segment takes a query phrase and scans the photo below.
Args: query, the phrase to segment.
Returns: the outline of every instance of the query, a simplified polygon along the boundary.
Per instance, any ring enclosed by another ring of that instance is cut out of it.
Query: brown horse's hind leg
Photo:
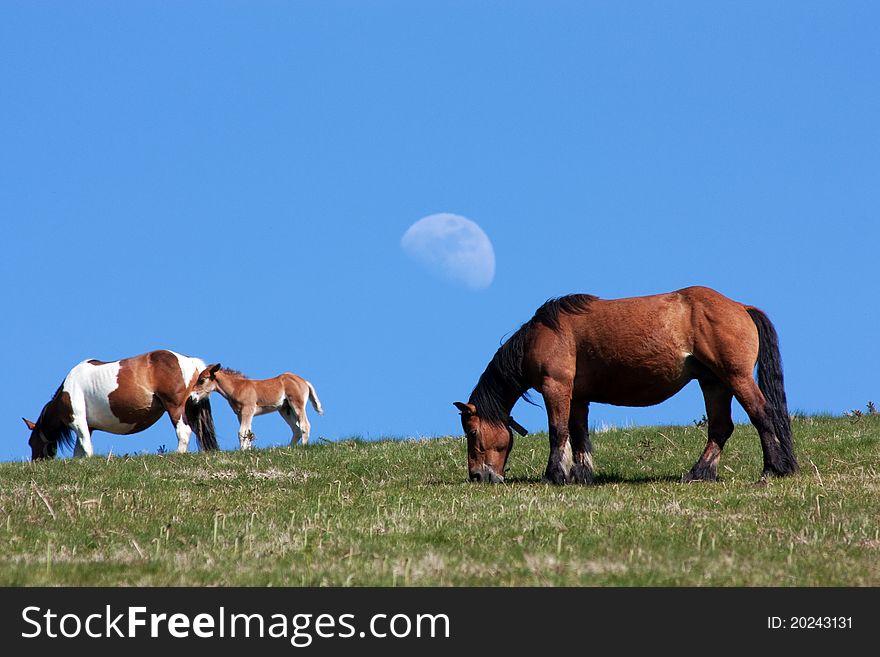
[[[572,452],[570,440],[569,423],[571,400],[571,385],[566,386],[552,380],[546,382],[542,387],[542,391],[548,416],[550,451],[548,462],[544,477],[545,481],[556,484],[565,484],[569,479],[572,463]]]
[[[775,432],[770,408],[764,396],[753,378],[749,375],[733,382],[734,395],[745,410],[760,436],[763,456],[763,465],[762,478],[790,474],[791,469],[786,467],[780,441]]]
[[[734,430],[734,426],[731,414],[731,405],[733,394],[729,388],[717,379],[705,379],[698,380],[704,396],[708,423],[708,441],[703,453],[689,472],[683,476],[682,480],[686,482],[698,480],[711,481],[716,480],[718,463],[724,445]]]
[[[588,428],[588,420],[589,402],[572,402],[569,418],[569,430],[572,447],[572,458],[573,462],[570,473],[570,479],[571,483],[590,484],[593,480],[593,471],[592,448]]]

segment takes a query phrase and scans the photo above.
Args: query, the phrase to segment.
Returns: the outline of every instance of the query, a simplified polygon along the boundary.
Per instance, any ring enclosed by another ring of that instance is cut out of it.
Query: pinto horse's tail
[[[306,381],[308,387],[309,393],[309,398],[314,408],[319,415],[323,415],[323,409],[320,401],[313,386],[310,382]]]
[[[188,398],[185,405],[185,411],[187,418],[189,424],[196,436],[200,451],[206,451],[219,449],[212,414],[209,398],[205,397],[202,401],[196,402]]]
[[[759,339],[759,350],[757,364],[758,386],[767,403],[767,411],[770,417],[775,434],[779,441],[781,474],[791,474],[799,468],[794,452],[790,419],[785,392],[781,358],[778,342],[778,336],[775,328],[765,313],[755,307],[747,307],[746,310],[757,327]]]

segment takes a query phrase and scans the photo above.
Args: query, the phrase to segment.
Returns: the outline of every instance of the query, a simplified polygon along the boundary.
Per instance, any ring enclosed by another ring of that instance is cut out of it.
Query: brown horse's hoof
[[[570,482],[576,484],[593,484],[593,478],[591,469],[584,465],[580,464],[576,464],[572,466],[570,474]]]
[[[798,465],[786,464],[783,466],[766,466],[762,472],[761,477],[763,479],[770,479],[786,477],[795,474]]]
[[[561,468],[554,468],[551,470],[547,469],[542,479],[543,482],[556,485],[562,485],[567,484],[568,478],[562,470]]]
[[[713,482],[717,480],[717,476],[714,472],[691,470],[691,471],[683,475],[681,479],[682,483],[701,482]]]

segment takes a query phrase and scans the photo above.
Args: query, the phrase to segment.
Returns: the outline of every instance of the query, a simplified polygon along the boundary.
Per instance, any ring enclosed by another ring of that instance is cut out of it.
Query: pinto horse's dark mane
[[[534,404],[528,396],[528,387],[523,370],[523,360],[530,335],[536,325],[542,324],[554,331],[560,330],[560,314],[577,314],[585,311],[597,297],[586,294],[573,294],[549,299],[539,307],[532,318],[518,329],[497,351],[481,376],[470,397],[470,402],[476,406],[478,415],[483,419],[490,422],[507,424],[510,410],[506,405],[511,399],[521,397],[529,403]]]
[[[50,444],[55,444],[60,448],[62,448],[73,451],[76,441],[74,430],[59,418],[50,415],[56,412],[53,406],[53,402],[57,400],[63,388],[63,381],[44,407],[36,423],[36,429],[38,429]],[[48,408],[49,409],[50,417],[45,417]]]

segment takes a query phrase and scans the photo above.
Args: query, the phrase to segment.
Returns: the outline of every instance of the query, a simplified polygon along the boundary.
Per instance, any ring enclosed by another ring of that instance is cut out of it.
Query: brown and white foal
[[[290,443],[291,447],[301,440],[304,445],[309,441],[310,424],[306,414],[306,404],[309,400],[317,412],[323,416],[323,410],[312,383],[292,373],[284,373],[273,378],[262,380],[253,380],[234,370],[224,368],[218,363],[207,367],[199,375],[190,393],[190,400],[199,404],[215,390],[225,398],[239,420],[239,440],[242,451],[251,448],[255,437],[252,431],[252,418],[256,416],[278,411],[290,427],[293,433]]]

